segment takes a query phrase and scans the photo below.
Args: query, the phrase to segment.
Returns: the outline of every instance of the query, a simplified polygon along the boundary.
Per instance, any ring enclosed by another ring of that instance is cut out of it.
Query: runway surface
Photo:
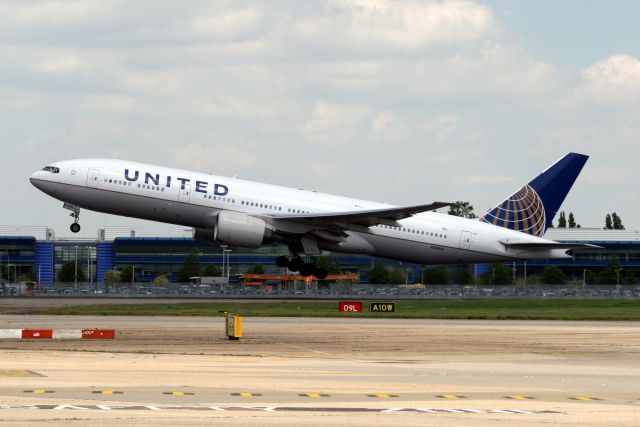
[[[245,338],[237,343],[224,339],[223,318],[24,316],[0,315],[0,328],[116,328],[117,340],[86,341],[0,341],[0,422],[19,425],[43,422],[62,425],[78,419],[82,424],[147,425],[208,424],[216,420],[225,425],[351,425],[384,426],[397,422],[406,425],[539,425],[547,422],[568,425],[637,425],[640,418],[640,324],[629,322],[569,322],[268,318],[244,319]]]

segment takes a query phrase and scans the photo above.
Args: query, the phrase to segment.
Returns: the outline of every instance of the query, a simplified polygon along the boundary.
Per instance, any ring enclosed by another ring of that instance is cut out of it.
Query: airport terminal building
[[[258,249],[229,247],[193,240],[191,228],[165,226],[149,227],[108,227],[98,230],[96,239],[69,238],[57,239],[54,230],[43,226],[0,226],[0,270],[8,281],[32,280],[45,287],[54,284],[63,264],[73,261],[81,265],[88,282],[100,284],[106,271],[133,267],[135,282],[152,282],[158,275],[165,275],[171,281],[177,281],[177,272],[183,267],[187,255],[196,253],[201,265],[214,264],[221,267],[225,256],[231,274],[242,274],[257,264],[263,264],[266,273],[283,274],[286,270],[276,266],[274,261],[277,256],[288,254],[287,247],[277,244],[266,245]],[[520,274],[534,274],[548,265],[559,266],[569,278],[582,278],[586,271],[596,272],[607,267],[614,257],[618,260],[623,277],[640,277],[640,231],[589,229],[550,229],[545,236],[551,239],[569,243],[590,243],[602,248],[576,250],[572,259],[518,262],[508,264]],[[380,259],[359,255],[331,254],[333,263],[338,264],[343,272],[358,273],[361,282],[368,283],[368,274],[375,263],[381,261],[389,268],[400,270],[405,274],[409,283],[420,282],[422,265]],[[452,268],[470,268],[478,276],[487,270],[487,264]]]

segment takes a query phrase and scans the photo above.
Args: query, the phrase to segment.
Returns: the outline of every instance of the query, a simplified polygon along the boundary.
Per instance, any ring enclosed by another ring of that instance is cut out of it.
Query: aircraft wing
[[[533,250],[542,250],[565,249],[595,248],[601,248],[600,246],[589,244],[574,243],[546,242],[516,242],[500,241],[505,247],[514,249]]]
[[[267,216],[272,219],[291,222],[316,228],[345,228],[350,225],[359,225],[368,227],[380,224],[395,225],[396,221],[401,220],[422,212],[432,211],[444,207],[448,206],[452,203],[436,202],[428,204],[382,209],[334,212],[306,214],[275,214]]]

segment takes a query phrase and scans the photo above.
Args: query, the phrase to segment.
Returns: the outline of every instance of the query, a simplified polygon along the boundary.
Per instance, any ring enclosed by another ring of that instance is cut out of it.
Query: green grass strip
[[[46,309],[38,313],[48,315],[92,315],[171,316],[220,316],[219,311],[223,310],[249,317],[351,317],[429,319],[484,319],[527,320],[620,320],[635,321],[640,320],[640,300],[596,299],[502,299],[496,300],[396,300],[396,313],[369,313],[368,300],[364,300],[362,313],[338,313],[338,301],[269,301],[259,302],[219,301],[188,303],[164,303],[88,305]]]

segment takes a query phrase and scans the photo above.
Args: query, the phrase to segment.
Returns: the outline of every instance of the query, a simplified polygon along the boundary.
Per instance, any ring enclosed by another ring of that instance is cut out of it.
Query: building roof
[[[104,229],[104,236],[101,240],[112,241],[118,238],[124,237],[128,238],[132,237],[139,238],[145,237],[152,238],[193,238],[193,233],[192,228],[188,227],[170,226],[141,226],[137,227],[117,226],[106,226]]]
[[[17,225],[0,225],[0,236],[7,237],[25,237],[23,236],[33,237],[37,240],[50,240],[55,237],[52,230],[47,228],[46,226],[39,226]]]
[[[640,231],[636,230],[611,230],[595,228],[549,228],[544,237],[555,241],[572,242],[640,242]]]

